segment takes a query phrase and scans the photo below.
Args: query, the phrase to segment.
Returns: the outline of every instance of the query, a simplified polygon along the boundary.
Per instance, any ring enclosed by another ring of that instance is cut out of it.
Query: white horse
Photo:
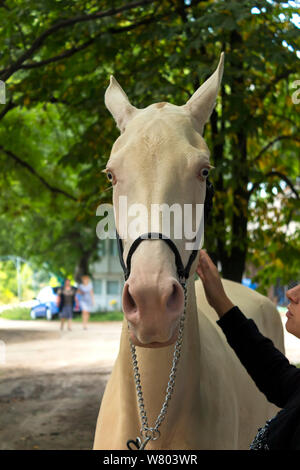
[[[160,427],[160,438],[147,443],[147,449],[247,449],[260,426],[277,412],[258,389],[227,343],[223,333],[216,323],[217,316],[206,301],[201,281],[193,282],[197,262],[195,258],[187,282],[187,304],[182,346],[173,392],[165,418]],[[127,196],[128,204],[141,203],[149,209],[152,203],[171,205],[175,203],[196,205],[205,201],[206,179],[209,168],[209,152],[202,136],[203,128],[214,107],[223,72],[223,53],[216,71],[195,93],[185,105],[177,106],[167,103],[157,103],[140,110],[131,105],[125,93],[113,77],[106,92],[105,102],[116,121],[121,133],[114,145],[107,166],[108,177],[113,182],[113,200],[118,231],[119,196]],[[119,353],[103,397],[97,423],[94,445],[94,449],[127,449],[126,442],[140,435],[141,424],[131,356],[130,340],[136,347],[142,389],[149,427],[153,427],[164,401],[180,320],[184,306],[184,293],[178,279],[173,253],[163,240],[144,240],[135,250],[132,258],[130,275],[124,285],[123,296],[124,317]],[[271,338],[280,351],[284,350],[281,320],[275,307],[269,299],[235,282],[222,280],[227,296],[249,317],[253,317],[262,333]],[[191,253],[185,249],[185,240],[176,240],[176,245],[185,267]],[[134,240],[128,236],[124,243],[124,261]],[[145,217],[145,225],[140,227],[140,234],[148,232],[148,221]],[[159,224],[151,231],[162,232]]]

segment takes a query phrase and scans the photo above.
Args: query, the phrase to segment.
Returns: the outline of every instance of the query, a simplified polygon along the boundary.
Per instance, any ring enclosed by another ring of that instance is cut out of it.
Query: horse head
[[[117,231],[123,243],[124,252],[122,253],[124,264],[137,237],[147,232],[165,233],[164,223],[160,217],[153,217],[153,207],[166,207],[170,212],[181,211],[182,221],[184,216],[182,208],[203,205],[206,197],[206,181],[211,167],[209,150],[202,136],[204,127],[214,108],[223,72],[224,56],[222,52],[217,69],[184,105],[178,106],[165,102],[155,103],[143,109],[134,107],[117,81],[112,77],[105,95],[105,104],[113,116],[121,133],[114,144],[106,169],[107,174],[113,185],[113,199]],[[184,267],[188,265],[192,250],[187,248],[187,242],[184,232],[181,236],[176,236],[176,230],[182,228],[174,224],[171,239],[175,247],[174,252],[160,240],[145,240],[139,244],[131,255],[130,272],[124,286],[122,303],[125,316],[127,320],[132,343],[138,346],[151,348],[168,346],[176,341],[180,319],[184,305],[184,292],[178,276],[178,267],[175,262],[177,251]],[[196,214],[193,210],[190,221],[193,228],[197,226]],[[188,274],[193,276],[197,264],[194,258]],[[126,197],[126,211],[120,202]],[[138,225],[136,223],[137,210],[139,214]]]

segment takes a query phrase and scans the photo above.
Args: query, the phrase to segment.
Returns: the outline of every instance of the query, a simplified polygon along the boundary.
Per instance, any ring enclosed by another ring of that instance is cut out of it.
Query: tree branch
[[[286,116],[281,115],[276,113],[273,113],[273,116],[280,118],[281,120],[283,119],[290,123],[291,124],[298,130],[300,129],[298,125],[290,118]]]
[[[42,176],[38,174],[34,168],[27,162],[23,161],[20,157],[17,156],[12,152],[0,146],[0,150],[2,150],[5,154],[11,158],[20,165],[27,169],[30,173],[34,175],[46,188],[52,192],[61,194],[72,200],[77,202],[77,198],[69,194],[65,191],[61,189],[54,187],[47,182]]]
[[[265,152],[278,141],[283,140],[293,140],[299,142],[300,142],[300,138],[297,137],[292,135],[283,135],[276,137],[274,140],[269,143],[264,147],[262,149],[255,157],[252,162],[255,163],[259,160],[263,153]]]
[[[9,11],[10,11],[9,7],[5,4],[5,0],[0,0],[0,8],[4,8]]]
[[[290,179],[284,174],[278,171],[271,171],[263,175],[261,181],[257,182],[254,183],[252,188],[248,191],[248,195],[250,199],[250,197],[254,191],[258,188],[261,183],[263,183],[266,178],[270,177],[277,176],[284,180],[291,189],[294,194],[295,194],[297,200],[298,198],[299,200],[299,195],[297,190],[295,188]]]
[[[12,102],[11,98],[10,100],[4,108],[0,114],[0,121],[2,120],[7,113],[9,111],[15,107],[17,106]]]
[[[280,80],[287,78],[293,73],[295,73],[295,69],[286,69],[286,70],[277,76],[271,81],[268,84],[258,95],[259,99],[264,99],[267,95]]]
[[[24,64],[19,67],[19,69],[28,69],[37,68],[69,57],[85,49],[95,42],[100,36],[108,32],[112,34],[116,34],[121,33],[132,30],[142,25],[148,24],[159,18],[157,17],[152,17],[141,21],[137,23],[132,24],[122,28],[110,28],[106,31],[102,31],[97,34],[92,38],[85,42],[79,46],[71,48],[72,49],[67,50],[60,54],[49,58],[42,61],[36,62],[29,64]]]
[[[143,6],[154,2],[156,0],[141,0],[130,3],[118,8],[112,8],[108,10],[103,11],[88,15],[82,15],[60,21],[60,22],[54,24],[40,35],[32,44],[30,48],[21,55],[11,66],[4,70],[0,71],[1,79],[5,81],[16,71],[20,68],[20,66],[36,52],[43,44],[46,39],[61,29],[71,26],[75,24],[80,23],[91,21],[110,16],[113,16],[124,11],[130,10],[139,6]]]

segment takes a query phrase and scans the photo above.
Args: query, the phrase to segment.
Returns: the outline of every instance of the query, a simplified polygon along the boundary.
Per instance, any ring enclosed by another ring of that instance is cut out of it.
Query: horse
[[[259,428],[278,411],[258,389],[226,341],[224,334],[216,323],[217,317],[205,298],[202,282],[194,280],[198,256],[191,257],[191,251],[186,249],[186,239],[163,239],[161,219],[157,221],[153,231],[160,235],[155,238],[138,238],[138,242],[132,235],[124,232],[124,219],[132,220],[133,213],[124,215],[120,206],[120,196],[127,196],[128,206],[138,204],[150,210],[152,204],[192,204],[205,204],[207,178],[211,168],[209,150],[203,138],[203,129],[214,108],[223,73],[224,57],[222,52],[217,68],[184,105],[178,106],[165,102],[155,103],[143,109],[134,107],[115,78],[111,77],[105,96],[105,103],[114,118],[121,133],[114,144],[105,170],[113,188],[113,201],[121,261],[125,274],[122,304],[124,313],[119,352],[103,396],[97,422],[93,449],[120,449],[145,448],[150,450],[247,449]],[[265,296],[238,283],[222,279],[226,294],[249,318],[253,318],[263,334],[271,338],[278,349],[284,352],[283,329],[276,306]],[[149,232],[149,213],[140,218],[138,227],[139,235]],[[183,283],[178,265],[190,267]],[[170,396],[166,403],[166,388]],[[158,418],[162,418],[155,428]]]

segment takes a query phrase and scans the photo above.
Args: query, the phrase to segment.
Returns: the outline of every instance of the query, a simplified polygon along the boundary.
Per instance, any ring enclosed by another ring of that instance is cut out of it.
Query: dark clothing
[[[60,296],[59,312],[63,312],[64,306],[71,306],[73,310],[73,308],[75,301],[76,290],[78,290],[74,287],[72,285],[70,290],[68,290],[63,287],[58,290],[57,294],[60,295]]]
[[[60,318],[63,319],[72,319],[73,317],[73,306],[71,305],[64,305],[61,311],[60,312]]]
[[[260,390],[264,393],[268,400],[283,409],[272,419],[268,422],[267,431],[264,435],[266,449],[275,450],[300,450],[300,370],[290,364],[288,360],[273,344],[271,340],[263,336],[259,331],[253,320],[246,318],[236,305],[230,310],[217,322],[226,336],[228,343],[234,350],[241,362]]]
[[[73,292],[71,288],[70,290],[65,289],[63,290],[64,302],[64,306],[73,306],[74,300]]]

